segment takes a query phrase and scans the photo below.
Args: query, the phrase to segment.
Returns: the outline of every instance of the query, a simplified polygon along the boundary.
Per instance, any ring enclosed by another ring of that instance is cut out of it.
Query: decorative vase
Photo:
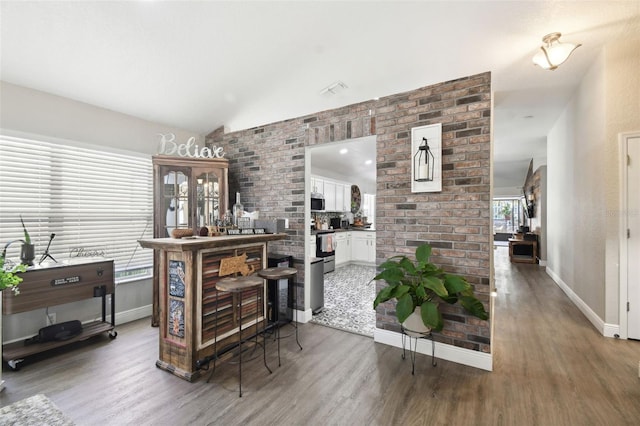
[[[33,261],[35,258],[35,245],[31,244],[24,243],[21,247],[21,253],[20,257],[22,263],[27,265],[29,266],[33,266]]]
[[[427,336],[431,332],[431,328],[427,327],[423,322],[421,316],[421,309],[419,305],[414,311],[402,324],[403,329],[406,334],[412,337],[418,338]]]

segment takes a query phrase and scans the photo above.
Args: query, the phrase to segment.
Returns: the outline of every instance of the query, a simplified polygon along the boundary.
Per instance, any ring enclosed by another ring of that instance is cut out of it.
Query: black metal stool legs
[[[295,328],[295,334],[296,342],[300,349],[303,349],[299,341],[297,314],[297,291],[295,287],[295,277],[298,271],[294,268],[288,267],[271,267],[258,271],[258,276],[268,280],[275,281],[276,305],[274,312],[274,320],[272,326],[275,327],[274,337],[277,341],[278,355],[278,365],[281,366],[280,345],[281,334],[280,333],[280,327],[282,324],[279,317],[280,309],[280,303],[279,305],[281,291],[280,284],[280,280],[286,279],[288,284],[286,293],[286,307],[285,311],[288,318],[288,310],[291,302],[291,308],[293,311],[291,326]],[[289,296],[291,291],[293,294],[291,298]]]
[[[217,332],[218,314],[218,306],[219,294],[217,288],[216,291],[216,302],[215,321],[216,325],[214,328],[214,348],[213,359],[214,365],[213,363],[213,368],[207,380],[207,383],[209,383],[214,373],[216,368],[217,353],[217,346],[218,336]]]
[[[272,371],[267,364],[266,355],[266,332],[267,316],[264,310],[264,304],[261,304],[262,300],[258,292],[258,302],[256,310],[256,324],[255,322],[256,330],[256,345],[258,345],[258,330],[259,312],[259,308],[262,307],[263,313],[263,325],[262,329],[263,341],[262,346],[263,344],[263,361],[265,366],[271,375]],[[262,289],[264,293],[264,291],[265,287]]]
[[[247,342],[253,337],[255,346],[261,345],[263,349],[263,361],[266,368],[271,375],[272,371],[267,364],[266,355],[266,323],[267,319],[264,305],[260,307],[265,291],[264,281],[260,278],[256,277],[236,277],[219,281],[216,286],[216,327],[214,333],[214,366],[207,381],[209,382],[215,371],[218,354],[217,345],[218,335],[217,331],[219,303],[219,291],[224,291],[229,292],[238,299],[237,305],[238,309],[237,315],[238,331],[238,365],[239,397],[242,397],[242,374],[243,352],[243,343],[245,343],[243,323],[243,290],[249,290],[256,291],[255,330],[254,336],[247,336]],[[263,315],[263,326],[261,331],[259,327],[259,320],[261,312]],[[263,342],[259,343],[259,334],[263,333]]]
[[[300,349],[301,350],[303,350],[298,338],[298,332],[297,311],[297,291],[295,283],[295,275],[292,280],[293,296],[293,308],[294,314],[295,330],[295,334],[296,342]]]

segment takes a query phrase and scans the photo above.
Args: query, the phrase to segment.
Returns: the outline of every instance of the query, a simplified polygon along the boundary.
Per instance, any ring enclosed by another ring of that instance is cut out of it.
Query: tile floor
[[[313,317],[310,322],[366,336],[373,337],[376,318],[373,303],[375,296],[375,283],[369,281],[376,275],[376,266],[348,265],[339,267],[333,272],[325,274],[325,302],[323,311]]]

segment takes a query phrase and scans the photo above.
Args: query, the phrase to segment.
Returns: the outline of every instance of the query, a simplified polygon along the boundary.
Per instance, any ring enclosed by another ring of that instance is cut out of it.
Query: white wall
[[[31,135],[40,135],[52,138],[81,142],[138,152],[152,155],[158,151],[159,133],[174,133],[180,142],[185,141],[192,136],[205,140],[196,133],[148,121],[61,97],[0,81],[0,127],[2,131],[24,133]]]
[[[547,210],[548,236],[547,251],[549,272],[563,283],[577,298],[582,305],[606,324],[619,324],[618,239],[618,153],[617,136],[619,132],[640,129],[640,95],[638,79],[638,63],[640,59],[640,44],[638,40],[627,40],[605,47],[584,77],[576,93],[548,135],[547,147],[548,169]]]
[[[517,187],[494,187],[493,194],[493,198],[499,198],[504,197],[515,198],[522,197],[523,193],[523,186]],[[523,185],[525,180],[526,174],[523,178]]]
[[[26,137],[43,137],[51,141],[66,140],[104,146],[152,155],[157,152],[159,133],[174,133],[179,141],[186,141],[190,136],[200,137],[196,133],[147,121],[75,101],[0,81],[0,132],[9,135],[22,135]],[[117,285],[116,293],[116,324],[150,315],[151,311],[152,288],[150,279]],[[3,331],[3,338],[5,342],[32,336],[41,327],[46,325],[44,309],[31,312],[7,316],[2,323]],[[95,319],[101,311],[97,299],[65,305],[51,307],[48,312],[56,312],[57,322],[77,319],[83,321]]]
[[[620,293],[619,282],[619,226],[621,213],[619,191],[620,186],[619,175],[620,166],[619,158],[618,133],[640,130],[640,40],[636,31],[634,39],[630,37],[615,44],[608,46],[605,52],[605,59],[607,66],[605,75],[606,97],[605,102],[607,114],[605,132],[606,142],[605,152],[606,168],[611,171],[605,177],[605,198],[607,207],[606,216],[606,287],[605,291],[606,303],[606,313],[605,322],[613,324],[619,324],[619,297]]]

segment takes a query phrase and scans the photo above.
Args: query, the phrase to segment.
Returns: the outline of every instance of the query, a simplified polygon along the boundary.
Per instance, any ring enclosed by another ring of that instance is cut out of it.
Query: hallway
[[[528,416],[527,424],[586,424],[601,425],[636,424],[640,416],[640,381],[638,367],[640,360],[640,342],[611,339],[601,335],[539,265],[509,264],[508,247],[498,246],[494,252],[497,295],[495,299],[493,353],[494,364],[490,388],[499,391],[492,402],[497,405],[496,396],[503,399],[503,409],[518,412]]]

